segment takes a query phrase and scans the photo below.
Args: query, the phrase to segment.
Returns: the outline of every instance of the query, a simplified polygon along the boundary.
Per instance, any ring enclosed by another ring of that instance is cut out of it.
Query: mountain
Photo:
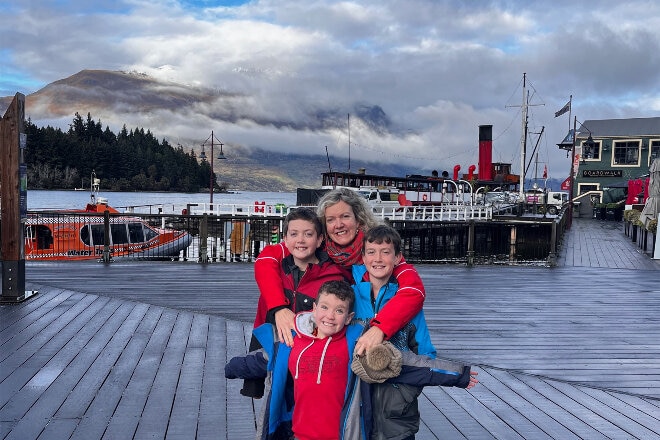
[[[192,148],[199,158],[201,151],[199,131],[208,135],[207,129],[191,130],[191,126],[210,126],[218,122],[248,128],[245,133],[266,129],[275,134],[290,133],[292,143],[310,142],[305,139],[317,133],[343,133],[346,129],[346,115],[350,114],[351,125],[357,126],[361,130],[379,135],[395,133],[396,129],[383,109],[378,106],[361,103],[352,105],[348,113],[345,109],[321,107],[307,108],[300,113],[274,112],[260,112],[251,104],[257,98],[215,88],[186,85],[157,79],[135,72],[96,70],[83,70],[71,76],[54,82],[33,93],[26,96],[26,117],[38,126],[53,125],[66,130],[75,113],[88,114],[105,124],[112,124],[115,133],[124,125],[131,129],[137,126],[151,131],[157,138],[173,139],[180,139],[185,149]],[[250,144],[224,144],[223,152],[227,160],[214,159],[214,167],[219,182],[226,182],[231,189],[266,191],[292,191],[299,187],[314,187],[320,185],[320,172],[328,170],[328,158],[322,154],[308,154],[285,152],[308,149],[299,145],[269,146],[266,140],[261,139]],[[429,173],[396,165],[351,159],[351,169],[366,168],[369,173],[401,176],[406,174]],[[333,169],[344,170],[348,168],[348,159],[330,152],[330,164]],[[0,98],[0,111],[6,109],[14,97]]]

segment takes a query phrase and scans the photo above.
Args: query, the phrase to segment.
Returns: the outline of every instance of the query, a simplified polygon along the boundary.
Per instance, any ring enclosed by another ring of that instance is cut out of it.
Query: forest
[[[106,126],[104,130],[100,120],[96,122],[88,112],[86,120],[77,112],[67,132],[50,126],[39,128],[29,120],[25,124],[27,143],[24,159],[27,166],[28,189],[60,189],[89,188],[92,171],[101,179],[103,189],[114,191],[158,191],[197,192],[208,188],[211,169],[207,160],[198,161],[194,151],[186,153],[180,145],[174,147],[165,140],[161,142],[153,136],[150,131],[139,128],[128,130],[125,125],[117,135]],[[215,191],[224,191],[226,185],[218,186],[214,172]]]

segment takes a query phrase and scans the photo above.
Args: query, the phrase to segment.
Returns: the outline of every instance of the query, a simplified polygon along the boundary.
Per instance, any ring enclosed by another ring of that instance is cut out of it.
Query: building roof
[[[584,121],[578,129],[577,138],[587,138],[590,131],[593,138],[616,137],[647,136],[660,136],[660,117],[655,117],[651,118],[610,119],[602,120],[590,120]]]

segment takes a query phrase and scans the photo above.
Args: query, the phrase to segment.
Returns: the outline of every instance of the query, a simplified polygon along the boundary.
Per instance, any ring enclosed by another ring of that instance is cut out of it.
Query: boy
[[[259,434],[264,438],[276,438],[286,432],[287,422],[291,421],[293,434],[297,440],[320,439],[337,439],[344,429],[341,425],[340,418],[349,384],[353,375],[350,368],[350,361],[355,341],[363,329],[358,326],[345,327],[353,318],[352,308],[354,300],[354,291],[346,281],[328,281],[322,285],[314,302],[312,311],[299,313],[295,319],[296,332],[292,347],[276,341],[272,325],[261,326],[253,331],[264,349],[242,357],[233,358],[225,367],[226,378],[249,378],[270,376],[271,387],[268,396],[265,421]],[[286,385],[288,372],[293,379],[293,399],[295,406],[291,413],[292,402],[287,397]]]
[[[258,304],[254,327],[267,322],[283,329],[282,322],[292,322],[296,313],[310,310],[321,285],[326,281],[351,279],[348,270],[332,262],[327,253],[321,249],[323,240],[322,225],[315,211],[309,208],[298,208],[288,213],[284,221],[283,228],[284,238],[283,243],[267,246],[280,249],[278,253],[285,254],[284,246],[290,254],[283,258],[279,273],[279,282],[283,285],[284,291],[272,288],[273,278],[262,276],[259,269],[261,260],[269,258],[270,251],[262,253],[255,263],[255,278],[261,293]],[[240,394],[250,397],[261,398],[264,388],[263,381],[245,381]],[[279,335],[280,340],[291,346],[293,341],[290,330]],[[260,348],[257,341],[253,338],[250,345],[250,351]]]
[[[370,439],[370,427],[361,420],[361,413],[365,411],[360,383],[351,369],[351,360],[356,340],[364,329],[359,325],[348,325],[355,314],[350,312],[354,301],[354,289],[346,281],[330,281],[323,284],[316,298],[312,312],[302,312],[296,316],[293,348],[277,341],[272,325],[263,325],[253,331],[264,348],[245,356],[232,358],[225,368],[225,377],[230,378],[269,378],[270,387],[265,408],[264,420],[260,420],[258,437],[271,439],[289,438],[288,426],[291,421],[296,440],[319,439]],[[359,361],[363,365],[355,371],[367,382],[412,383],[422,386],[429,385],[457,386],[471,388],[477,382],[472,377],[468,367],[461,364],[431,359],[425,356],[415,356],[411,352],[401,353],[392,347],[392,358],[398,355],[396,368],[381,355],[377,366],[369,363],[370,352],[362,359],[353,360],[353,370]],[[287,380],[293,380],[293,397],[288,395]]]
[[[283,228],[284,238],[283,243],[268,246],[280,249],[280,254],[285,255],[284,245],[290,254],[283,258],[280,268],[280,278],[284,286],[284,293],[278,293],[276,289],[271,288],[272,280],[263,278],[259,272],[260,256],[255,263],[255,278],[261,293],[255,321],[255,327],[267,322],[275,324],[286,318],[291,319],[297,312],[310,310],[319,288],[327,280],[350,280],[350,273],[342,267],[332,262],[325,251],[320,249],[324,238],[322,225],[315,212],[309,208],[298,208],[288,213],[284,221]],[[279,335],[286,344],[291,345],[291,335]]]
[[[394,267],[402,260],[401,239],[397,231],[385,224],[370,229],[365,235],[363,249],[363,265],[353,265],[354,288],[356,293],[355,320],[369,326],[380,310],[396,293],[398,286],[393,275]],[[383,383],[372,385],[370,390],[372,395],[371,399],[373,418],[373,439],[413,439],[419,428],[420,416],[416,399],[422,391],[421,387],[412,385]],[[416,354],[435,358],[436,352],[430,337],[422,310],[400,330],[387,339],[401,352],[411,351]]]

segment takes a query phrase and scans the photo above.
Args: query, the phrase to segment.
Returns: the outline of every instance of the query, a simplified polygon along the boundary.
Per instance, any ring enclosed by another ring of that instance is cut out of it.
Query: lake
[[[158,208],[162,208],[163,213],[180,213],[189,204],[198,204],[209,203],[210,197],[208,193],[141,192],[116,192],[102,191],[98,195],[107,199],[109,205],[121,211],[125,211],[128,207],[134,207],[134,212],[145,213],[158,213]],[[90,200],[90,191],[58,190],[28,190],[27,195],[27,202],[28,210],[73,209],[83,209]],[[267,206],[282,203],[287,206],[296,206],[296,193],[278,192],[259,192],[237,191],[230,193],[214,193],[213,200],[215,205],[233,204],[242,205],[265,202]]]

